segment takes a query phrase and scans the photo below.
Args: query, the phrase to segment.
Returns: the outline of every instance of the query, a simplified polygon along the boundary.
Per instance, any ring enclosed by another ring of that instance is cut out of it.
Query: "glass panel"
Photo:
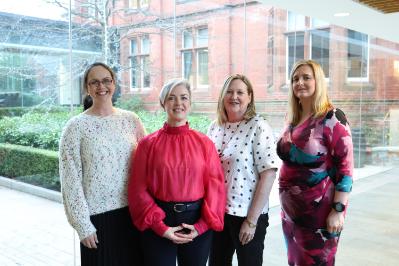
[[[148,36],[144,36],[142,39],[141,54],[149,54],[150,52],[150,41]]]
[[[287,29],[288,31],[301,30],[305,29],[305,16],[288,11],[288,20]]]
[[[329,35],[329,30],[316,30],[311,32],[311,45],[312,43],[311,50],[311,58],[319,63],[322,67],[325,74],[328,79],[329,75],[329,55],[330,49],[329,44],[330,40]]]
[[[191,82],[193,81],[192,70],[192,52],[190,51],[185,51],[182,53],[183,61],[183,67],[182,65],[183,70],[183,74],[184,78],[190,81]]]
[[[198,50],[198,85],[201,86],[208,85],[208,50],[206,49],[202,50]]]
[[[137,57],[136,56],[131,59],[131,87],[133,88],[137,88],[139,87],[140,73],[140,67],[137,61]]]
[[[287,70],[288,77],[291,71],[292,67],[295,62],[301,59],[304,59],[304,34],[302,33],[296,33],[288,36],[288,72]]]
[[[150,87],[150,80],[149,63],[149,56],[143,56],[142,59],[142,66],[143,72],[142,70],[143,79],[143,83],[142,87],[146,88]]]
[[[204,47],[208,46],[208,29],[206,28],[201,28],[203,29],[198,29],[197,34],[197,42],[196,47]]]
[[[140,0],[129,0],[129,8],[133,9],[137,9],[138,7],[138,1]]]
[[[351,30],[348,30],[348,78],[367,78],[368,58],[368,36],[365,34]]]
[[[190,31],[186,31],[186,29],[183,33],[183,48],[185,49],[192,48],[193,46],[193,39],[192,32]]]
[[[140,0],[140,7],[143,8],[147,7],[149,4],[149,0]]]
[[[135,39],[131,40],[130,45],[131,43],[131,55],[133,56],[138,54],[138,50],[137,41],[138,40]]]

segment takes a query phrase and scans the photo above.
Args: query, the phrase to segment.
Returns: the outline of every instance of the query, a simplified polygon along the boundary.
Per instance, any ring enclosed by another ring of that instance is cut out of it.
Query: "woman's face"
[[[90,71],[87,78],[87,90],[93,99],[93,102],[97,102],[99,103],[103,102],[110,101],[115,91],[115,82],[112,78],[111,73],[105,68],[101,66],[94,66]]]
[[[239,79],[235,79],[230,83],[229,87],[226,91],[225,95],[223,99],[223,103],[227,113],[228,119],[241,120],[244,118],[244,115],[247,110],[248,106],[251,101],[251,96],[248,92],[247,85],[243,81]]]
[[[314,95],[316,88],[316,83],[313,72],[312,68],[308,65],[303,65],[299,67],[298,67],[294,73],[293,75],[292,82],[292,86],[294,95],[301,100],[309,99]]]
[[[176,126],[185,124],[187,120],[187,116],[191,106],[190,99],[190,95],[188,89],[183,85],[179,85],[173,88],[169,94],[166,98],[164,104],[164,108],[167,114],[168,118],[168,123],[171,125],[176,125]]]

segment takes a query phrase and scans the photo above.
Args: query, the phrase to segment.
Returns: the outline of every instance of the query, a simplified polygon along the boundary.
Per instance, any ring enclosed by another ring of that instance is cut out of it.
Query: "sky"
[[[23,15],[28,16],[44,18],[48,19],[61,20],[67,20],[61,15],[65,14],[65,10],[59,7],[54,4],[48,3],[48,0],[0,0],[0,12],[4,12]],[[70,5],[68,0],[59,0],[62,2],[66,3],[66,5]]]

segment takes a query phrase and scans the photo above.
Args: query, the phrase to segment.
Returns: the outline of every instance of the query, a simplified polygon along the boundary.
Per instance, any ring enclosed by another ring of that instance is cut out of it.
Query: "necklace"
[[[240,126],[243,121],[242,119],[237,126],[235,130],[231,136],[229,140],[225,141],[226,131],[226,126],[227,122],[224,123],[224,128],[223,132],[222,143],[221,147],[219,151],[219,158],[220,158],[224,155],[223,153],[226,148],[231,140],[235,137],[237,133]]]

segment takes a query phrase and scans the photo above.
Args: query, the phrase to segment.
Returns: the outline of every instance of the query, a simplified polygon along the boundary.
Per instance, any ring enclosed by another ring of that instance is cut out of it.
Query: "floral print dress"
[[[334,265],[336,251],[340,234],[328,234],[326,223],[327,218],[331,210],[335,191],[350,192],[352,188],[353,160],[353,147],[350,129],[344,113],[339,109],[332,109],[324,117],[316,118],[311,117],[297,127],[288,126],[277,144],[277,153],[283,161],[279,179],[279,190],[282,209],[282,225],[287,247],[289,265]]]

